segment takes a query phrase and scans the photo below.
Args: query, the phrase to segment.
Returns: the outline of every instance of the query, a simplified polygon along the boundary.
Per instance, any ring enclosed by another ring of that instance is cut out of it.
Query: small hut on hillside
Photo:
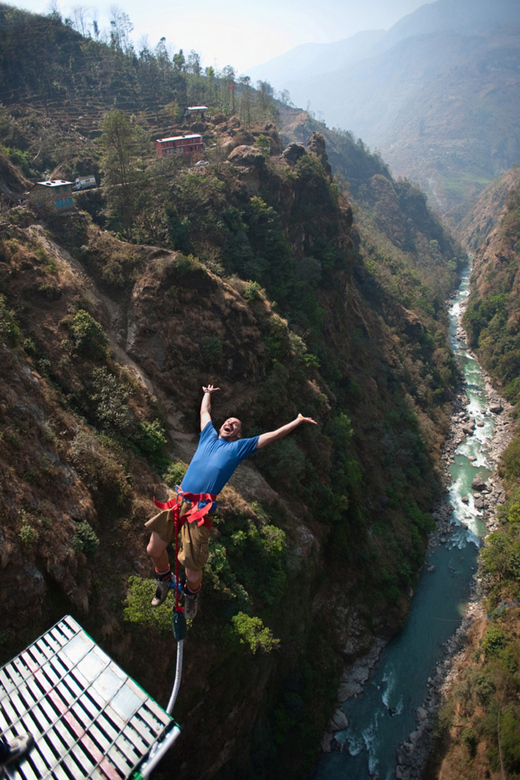
[[[38,209],[64,211],[74,207],[74,201],[72,195],[72,182],[61,180],[49,180],[47,181],[37,182],[29,191],[27,195],[28,201],[32,206]]]

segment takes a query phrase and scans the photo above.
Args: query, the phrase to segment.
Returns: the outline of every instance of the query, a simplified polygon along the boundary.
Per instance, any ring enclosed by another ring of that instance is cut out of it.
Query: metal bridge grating
[[[28,755],[18,766],[3,771],[13,780],[83,780],[90,777],[96,780],[126,780],[142,762],[156,742],[174,722],[171,717],[106,655],[71,616],[67,616],[0,670],[0,730],[7,740],[28,731],[33,735],[35,743]]]

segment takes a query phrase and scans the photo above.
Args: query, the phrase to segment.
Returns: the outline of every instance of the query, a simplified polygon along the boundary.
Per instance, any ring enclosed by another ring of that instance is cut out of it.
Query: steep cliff
[[[520,688],[518,638],[520,627],[518,601],[520,597],[518,555],[520,543],[520,438],[517,422],[511,435],[511,442],[503,454],[499,472],[507,493],[507,500],[499,511],[491,533],[487,537],[479,560],[479,577],[483,598],[483,606],[470,634],[468,644],[458,660],[458,672],[449,692],[439,723],[437,744],[427,776],[448,780],[470,771],[475,780],[496,776],[517,776],[520,768],[520,756],[518,692]],[[519,278],[520,170],[516,167],[507,172],[483,192],[462,223],[467,245],[475,253],[470,296],[464,320],[471,346],[491,376],[493,383],[514,406],[514,416],[518,416],[520,396]]]
[[[140,175],[133,183],[110,184],[99,107],[85,105],[79,130],[73,86],[62,76],[69,102],[2,110],[4,149],[22,184],[21,166],[36,176],[57,164],[58,146],[42,144],[43,163],[22,153],[57,130],[68,145],[59,170],[69,177],[88,168],[105,174],[107,185],[77,198],[78,210],[61,216],[36,214],[13,199],[0,224],[0,322],[4,370],[0,383],[2,499],[2,657],[5,661],[67,611],[72,611],[96,639],[163,704],[168,698],[174,662],[168,606],[150,611],[152,584],[143,523],[154,510],[151,499],[179,480],[196,446],[201,385],[211,381],[223,388],[214,405],[215,420],[238,414],[247,433],[274,428],[301,411],[319,420],[243,464],[221,498],[199,615],[189,631],[183,684],[176,714],[183,726],[182,737],[163,771],[181,777],[241,776],[298,777],[313,760],[334,700],[341,664],[370,647],[375,635],[391,636],[405,617],[432,521],[429,511],[439,488],[437,466],[457,377],[447,340],[444,299],[455,282],[462,253],[429,213],[423,197],[405,183],[395,182],[382,162],[348,139],[334,147],[334,161],[347,152],[357,163],[355,214],[346,188],[332,181],[327,141],[312,128],[303,144],[286,144],[271,121],[245,127],[238,118],[217,111],[198,126],[208,146],[207,165],[155,161],[149,143],[134,167]],[[161,117],[115,118],[155,137]],[[137,204],[131,220],[120,209]],[[71,75],[64,61],[55,72]]]
[[[222,183],[220,209],[249,218],[248,256],[269,243],[254,218],[267,212],[276,251],[258,277],[280,298],[276,312],[262,284],[223,273],[218,264],[164,249],[127,244],[94,226],[81,212],[41,223],[25,208],[14,208],[2,230],[2,326],[5,373],[2,382],[2,435],[4,658],[9,657],[65,611],[71,611],[160,702],[166,700],[172,675],[173,652],[168,637],[169,609],[149,614],[150,587],[142,524],[152,511],[151,497],[163,479],[175,481],[195,449],[201,385],[209,380],[223,387],[214,416],[239,415],[248,430],[274,428],[301,410],[319,419],[319,430],[303,430],[242,468],[222,497],[200,617],[190,630],[185,677],[177,715],[186,726],[174,760],[183,777],[209,776],[228,762],[271,772],[277,744],[285,743],[280,772],[297,772],[302,763],[300,734],[312,759],[331,701],[340,660],[366,649],[375,633],[391,634],[404,616],[430,524],[427,513],[436,489],[435,462],[446,419],[443,412],[454,378],[441,321],[433,337],[413,311],[382,285],[373,259],[362,257],[349,206],[332,190],[330,180],[315,153],[305,152],[305,165],[295,170],[283,158],[251,163],[245,154],[202,174]],[[195,749],[201,731],[206,735],[204,755]],[[196,231],[202,246],[207,239],[199,222]],[[327,238],[322,256],[315,250],[319,239]],[[313,200],[313,187],[328,196]],[[418,310],[431,326],[433,314]]]

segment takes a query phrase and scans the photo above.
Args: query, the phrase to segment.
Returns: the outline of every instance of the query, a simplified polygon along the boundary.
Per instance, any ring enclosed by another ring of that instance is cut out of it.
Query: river
[[[372,671],[362,693],[347,700],[340,706],[348,720],[348,728],[335,733],[332,752],[322,755],[313,773],[314,780],[393,780],[397,775],[397,752],[400,744],[408,740],[426,714],[421,708],[431,688],[432,679],[444,677],[445,644],[461,624],[474,579],[480,540],[485,534],[485,526],[471,484],[477,473],[487,480],[494,469],[492,447],[496,416],[490,413],[485,378],[476,360],[469,354],[460,329],[460,317],[469,293],[469,267],[464,274],[456,297],[450,305],[450,339],[455,356],[463,373],[467,400],[466,413],[475,424],[473,432],[464,436],[456,448],[449,469],[449,532],[429,546],[425,565],[413,598],[408,620],[402,631],[383,649],[378,664]]]

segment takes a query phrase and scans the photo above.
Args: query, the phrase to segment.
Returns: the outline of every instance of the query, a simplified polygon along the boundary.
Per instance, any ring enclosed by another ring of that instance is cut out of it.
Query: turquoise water
[[[458,447],[450,470],[452,482],[449,488],[449,500],[452,507],[455,532],[447,536],[448,542],[428,552],[426,565],[436,567],[434,572],[424,572],[419,581],[406,626],[383,650],[379,663],[367,683],[363,694],[344,703],[342,707],[349,721],[349,727],[334,736],[343,749],[322,756],[313,773],[314,780],[369,780],[375,777],[386,780],[395,778],[397,748],[417,727],[416,709],[421,706],[428,693],[427,680],[433,675],[444,652],[443,643],[447,641],[460,624],[466,607],[476,566],[479,542],[484,532],[482,513],[475,507],[471,483],[478,472],[485,478],[491,474],[488,449],[494,428],[493,417],[486,412],[485,383],[478,364],[456,336],[461,307],[468,295],[470,268],[464,275],[456,298],[450,308],[450,337],[453,350],[465,377],[468,404],[466,410],[479,426]]]

